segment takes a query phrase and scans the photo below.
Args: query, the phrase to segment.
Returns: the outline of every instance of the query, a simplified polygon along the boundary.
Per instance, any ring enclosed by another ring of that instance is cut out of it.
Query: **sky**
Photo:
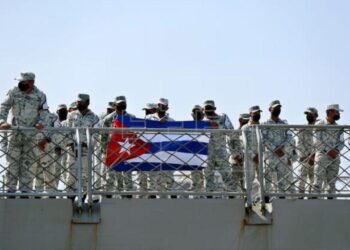
[[[218,112],[228,114],[236,128],[239,114],[247,112],[250,106],[259,105],[263,110],[262,120],[268,119],[268,105],[272,100],[279,99],[283,105],[281,117],[293,125],[306,123],[303,111],[309,106],[316,106],[322,119],[327,104],[338,103],[345,110],[339,124],[350,124],[349,86],[350,78],[350,1],[328,0],[287,1],[283,0],[255,0],[245,1],[221,0],[131,1],[111,1],[68,0],[52,1],[42,0],[0,1],[0,100],[3,101],[8,90],[18,84],[14,79],[21,72],[30,71],[36,74],[36,86],[46,93],[50,110],[55,111],[58,104],[69,104],[76,99],[78,93],[86,93],[91,95],[91,109],[97,114],[104,112],[109,101],[113,101],[117,95],[126,95],[128,102],[128,111],[142,118],[144,103],[157,102],[160,97],[169,98],[170,116],[178,120],[189,120],[192,107],[209,99],[215,100]]]

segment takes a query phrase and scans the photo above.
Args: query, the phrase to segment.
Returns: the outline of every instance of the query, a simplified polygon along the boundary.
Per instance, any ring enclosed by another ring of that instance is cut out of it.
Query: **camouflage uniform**
[[[75,110],[68,114],[67,123],[66,127],[77,128],[99,128],[99,119],[97,115],[96,115],[90,110],[84,115],[81,114],[79,110]],[[79,134],[82,148],[81,146],[82,174],[82,180],[83,186],[82,184],[83,189],[87,190],[87,180],[88,162],[87,151],[88,153],[86,133],[85,129],[81,129]],[[67,190],[75,190],[74,184],[76,184],[77,176],[77,171],[78,165],[77,158],[72,156],[76,153],[73,150],[73,154],[68,154],[68,164],[69,170],[67,182]]]
[[[231,163],[232,173],[232,183],[231,188],[233,189],[229,191],[239,192],[243,192],[245,188],[244,187],[244,177],[243,162],[239,162],[234,159],[238,156],[242,159],[244,159],[243,144],[243,140],[242,135],[237,133],[234,133],[229,137],[228,142],[228,147],[230,152],[229,161],[230,165]]]
[[[223,190],[227,189],[228,190],[232,188],[232,173],[229,161],[228,147],[227,143],[229,139],[228,135],[223,133],[211,133],[208,146],[208,160],[207,158],[208,165],[204,171],[206,180],[206,188],[207,192],[218,191],[217,188]],[[218,115],[216,119],[210,121],[214,122],[218,125],[218,129],[233,129],[233,126],[229,118],[226,114]],[[218,187],[216,187],[215,174],[215,170],[222,176],[223,183],[220,183]]]
[[[314,141],[316,150],[315,161],[315,173],[314,188],[315,192],[321,192],[322,186],[324,189],[326,184],[330,185],[329,186],[329,193],[335,193],[336,189],[336,177],[337,179],[340,163],[340,158],[339,153],[335,159],[331,159],[327,154],[330,150],[335,149],[340,153],[344,146],[344,134],[342,130],[322,129],[316,129],[315,134]],[[316,122],[316,125],[337,125],[337,123],[330,124],[326,119]]]
[[[299,192],[303,193],[306,191],[305,186],[307,184],[309,191],[310,193],[312,189],[312,185],[314,181],[314,165],[310,165],[309,162],[309,158],[314,152],[315,154],[315,149],[313,141],[314,135],[314,131],[310,129],[302,129],[298,134],[297,150],[298,156],[298,161],[300,162],[301,166],[299,180]]]
[[[154,191],[163,191],[172,190],[175,188],[174,185],[175,184],[174,173],[176,171],[151,171],[149,172],[150,182],[150,189]],[[157,114],[147,115],[146,119],[159,121],[163,119],[166,121],[173,121],[175,120],[171,118],[168,113],[162,118],[159,118],[158,114],[156,113]],[[162,198],[163,198],[167,197],[163,195]]]
[[[265,153],[264,157],[265,167],[265,185],[267,192],[272,192],[272,185],[275,185],[275,188],[278,188],[280,192],[293,192],[292,183],[290,176],[290,168],[288,164],[289,155],[288,154],[288,148],[290,143],[292,139],[291,135],[287,129],[270,128],[268,129],[264,129],[262,133],[263,138],[265,147]],[[262,124],[269,124],[273,125],[280,124],[288,124],[285,120],[278,119],[277,121],[271,120],[273,119],[269,119]],[[274,151],[282,146],[284,153],[283,157],[278,157]],[[274,174],[278,175],[275,181]]]
[[[53,191],[57,188],[56,183],[56,169],[54,149],[55,149],[54,143],[52,142],[53,136],[52,132],[43,132],[45,133],[40,133],[36,135],[38,141],[46,138],[50,138],[51,140],[45,147],[43,151],[38,148],[39,147],[35,148],[36,160],[32,167],[32,171],[34,175],[35,179],[35,190],[41,192],[45,190],[48,191]],[[58,119],[56,115],[50,112],[46,109],[41,111],[44,118],[44,123],[42,124],[46,127],[53,127],[54,122]]]
[[[7,158],[8,164],[8,169],[6,173],[6,186],[9,192],[15,192],[17,188],[17,182],[19,182],[19,190],[26,191],[30,191],[31,189],[32,178],[31,167],[35,158],[34,150],[37,146],[37,143],[35,139],[35,132],[30,131],[13,131],[9,137],[9,141]],[[41,110],[46,101],[46,95],[35,86],[34,89],[29,93],[24,93],[17,87],[16,87],[9,91],[6,98],[1,105],[0,110],[0,125],[6,122],[10,108],[12,110],[13,121],[11,125],[15,126],[28,127],[33,128],[38,123],[44,123],[39,111]]]
[[[117,185],[117,191],[132,191],[133,189],[132,175],[132,171],[124,172],[119,172],[112,170],[106,169],[107,171],[106,175],[107,189],[109,191],[113,191]],[[114,112],[108,115],[103,119],[102,123],[102,127],[105,128],[112,128],[117,114],[114,110]],[[101,140],[103,147],[102,147],[104,152],[106,152],[107,144],[108,144],[109,138],[108,134],[103,134]],[[122,115],[128,117],[135,118],[135,116],[126,112]],[[115,183],[117,180],[117,184]]]

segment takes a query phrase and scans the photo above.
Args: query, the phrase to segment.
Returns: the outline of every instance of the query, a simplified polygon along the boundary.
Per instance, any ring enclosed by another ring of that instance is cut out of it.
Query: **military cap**
[[[169,103],[168,99],[164,98],[160,98],[158,102],[158,104],[161,104],[167,106],[169,105]]]
[[[316,108],[312,107],[308,107],[304,112],[304,114],[313,113],[314,114],[318,114],[318,110]]]
[[[77,107],[77,102],[72,102],[69,106],[70,109],[76,109]]]
[[[77,101],[88,102],[90,101],[90,96],[87,94],[80,94],[82,93],[78,94],[78,96]]]
[[[239,118],[245,120],[249,120],[250,119],[250,115],[246,113],[242,113],[244,114],[240,114]]]
[[[118,104],[119,103],[126,102],[126,97],[124,96],[117,96],[115,99],[115,103]]]
[[[145,107],[144,106],[143,110],[147,110],[156,109],[157,108],[157,104],[153,103],[147,103]]]
[[[108,102],[108,104],[107,108],[114,109],[115,107],[115,102]]]
[[[249,108],[249,112],[250,112],[254,113],[260,111],[258,112],[262,112],[262,111],[258,105],[254,106],[253,106]]]
[[[199,105],[195,105],[192,109],[192,111],[197,110],[203,111],[202,110],[204,109]]]
[[[271,102],[269,107],[272,108],[274,108],[278,106],[282,106],[279,100],[275,100]]]
[[[20,76],[15,78],[15,80],[19,81],[20,82],[22,81],[33,80],[34,82],[35,78],[35,74],[31,72],[22,72],[24,73],[20,73]]]
[[[61,104],[57,106],[57,111],[63,109],[67,109],[67,106],[65,104]]]
[[[203,107],[207,106],[216,107],[215,104],[216,103],[212,100],[206,100],[203,105]]]
[[[335,110],[341,112],[345,111],[341,109],[340,110],[339,104],[329,104],[331,105],[327,105],[326,110]]]

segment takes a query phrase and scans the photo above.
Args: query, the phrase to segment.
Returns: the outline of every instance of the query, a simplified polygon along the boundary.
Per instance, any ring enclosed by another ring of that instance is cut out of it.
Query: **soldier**
[[[331,126],[337,125],[336,121],[340,119],[340,112],[343,112],[343,110],[339,108],[339,104],[332,104],[327,106],[326,111],[326,118],[317,122],[316,125],[326,125],[330,126],[326,129],[316,129],[314,141],[316,149],[315,160],[315,173],[314,188],[315,192],[321,192],[321,188],[327,184],[329,187],[329,194],[334,194],[336,191],[336,186],[335,186],[340,164],[340,153],[344,146],[344,134],[342,130],[338,129],[332,129]],[[330,199],[334,197],[328,197]]]
[[[254,185],[254,180],[258,175],[259,157],[259,153],[257,137],[256,130],[254,125],[259,125],[262,111],[258,105],[252,106],[249,110],[250,119],[248,123],[242,127],[242,131],[245,135],[247,141],[243,144],[246,149],[247,155],[244,156],[247,158],[245,168],[246,179],[248,192],[250,192],[250,197],[254,196],[254,194],[258,194],[259,188],[259,184]],[[254,187],[258,187],[255,190]],[[256,198],[258,199],[259,195]]]
[[[226,190],[224,189],[229,189],[232,187],[232,183],[231,178],[232,173],[229,162],[228,145],[227,146],[228,137],[227,135],[220,132],[221,133],[211,133],[208,146],[208,165],[205,170],[206,184],[206,190],[210,192],[217,191],[217,189]],[[205,120],[210,121],[213,126],[219,129],[233,129],[233,126],[229,118],[226,114],[216,114],[216,108],[214,100],[208,100],[204,102],[203,107],[205,116]],[[223,182],[221,183],[216,183],[215,178],[215,174],[216,170],[222,176]],[[212,196],[208,196],[207,198],[212,198]],[[216,185],[220,185],[217,187]]]
[[[314,134],[312,129],[303,129],[298,133],[297,152],[298,156],[298,160],[301,165],[299,180],[299,192],[305,193],[305,185],[308,185],[309,192],[313,191],[312,190],[312,185],[314,181],[314,170],[315,152],[315,148],[313,142],[313,138]],[[314,125],[318,117],[318,113],[317,109],[313,107],[308,107],[304,113],[307,121],[310,126]]]
[[[149,173],[150,179],[150,188],[153,190],[160,191],[173,190],[175,181],[174,178],[174,171],[152,171]],[[175,120],[171,118],[167,112],[169,108],[169,103],[168,99],[164,98],[160,98],[158,102],[158,108],[156,113],[147,116],[146,119],[155,120],[162,122],[173,121]],[[177,198],[177,196],[171,194],[171,198]],[[155,198],[155,196],[150,196],[150,198]],[[162,196],[160,197],[164,198],[167,196]]]
[[[231,165],[232,171],[232,191],[238,192],[242,192],[245,190],[244,185],[244,174],[243,166],[244,160],[243,143],[241,135],[235,134],[233,134],[230,138],[228,143],[229,147],[230,155],[229,161]],[[241,130],[243,126],[249,122],[250,116],[249,114],[240,114],[239,119],[239,130]]]
[[[77,110],[77,102],[75,101],[71,103],[69,107],[68,112],[71,113],[73,111]]]
[[[81,129],[79,134],[80,138],[81,146],[81,158],[82,166],[78,166],[77,158],[73,156],[77,150],[75,143],[69,143],[69,145],[71,152],[68,157],[69,171],[67,182],[67,191],[76,191],[75,183],[76,184],[78,167],[81,167],[82,175],[82,187],[83,191],[87,191],[87,186],[88,156],[87,154],[88,150],[88,146],[87,142],[86,131]],[[73,111],[68,114],[67,123],[67,127],[76,128],[99,128],[99,117],[95,114],[88,108],[90,103],[90,96],[86,94],[78,94],[77,103],[77,110]],[[75,199],[72,196],[68,198]]]
[[[267,192],[272,192],[272,185],[275,184],[277,185],[280,192],[293,192],[292,185],[290,178],[290,169],[288,165],[288,159],[287,148],[291,141],[291,135],[287,129],[281,129],[273,128],[271,129],[264,129],[262,133],[265,144],[265,185]],[[270,118],[263,124],[277,125],[278,124],[287,124],[287,121],[283,120],[279,118],[282,106],[278,100],[270,102],[269,110],[271,114]],[[270,202],[269,196],[264,198],[266,203]],[[275,172],[277,175],[277,179],[275,182],[273,176]]]
[[[152,115],[156,113],[157,111],[157,104],[153,103],[147,103],[145,108],[142,109],[145,111],[145,117],[149,116],[147,115]]]
[[[133,189],[132,175],[132,171],[124,172],[117,172],[113,170],[109,170],[106,175],[107,186],[107,190],[111,191],[117,186],[117,191],[132,191]],[[117,96],[115,100],[115,111],[105,117],[102,122],[102,128],[109,128],[113,127],[113,123],[118,115],[135,118],[135,116],[131,114],[126,111],[127,107],[127,102],[125,96]],[[107,145],[108,141],[108,136],[106,133],[101,139],[103,145],[103,149],[106,150]],[[132,195],[126,195],[121,198],[132,198]],[[112,198],[112,195],[107,195],[106,198]]]
[[[204,186],[204,177],[203,170],[195,170],[191,172],[192,180],[192,190],[195,192],[203,192]],[[191,115],[194,121],[201,121],[204,119],[204,115],[203,108],[199,105],[195,105],[192,110],[192,111]]]
[[[15,79],[19,82],[17,87],[15,87],[9,91],[6,98],[2,103],[0,109],[0,129],[8,129],[12,126],[17,126],[42,129],[44,124],[42,114],[40,111],[46,102],[46,95],[34,85],[35,83],[35,74],[30,72],[21,73],[20,77]],[[13,193],[16,191],[18,182],[20,192],[25,193],[31,191],[32,176],[31,169],[35,156],[34,149],[36,147],[35,136],[35,132],[21,131],[17,131],[12,133],[9,140],[7,160],[9,165],[6,174],[6,185],[8,193]],[[45,138],[39,142],[38,146],[43,149],[45,145],[51,138]],[[8,114],[10,109],[12,110],[12,125],[7,123]],[[14,196],[9,196],[9,198],[14,198]],[[23,198],[28,198],[27,196],[23,196]]]
[[[47,132],[37,134],[36,137],[40,140],[47,138],[52,138],[49,142],[44,145],[44,148],[36,148],[35,152],[36,156],[36,160],[32,167],[32,171],[34,175],[35,179],[35,190],[40,192],[44,192],[44,188],[47,192],[53,192],[57,190],[56,181],[57,176],[56,175],[55,152],[54,151],[55,147],[53,142],[54,140],[54,133],[45,131]],[[44,103],[43,109],[38,112],[42,112],[41,116],[44,117],[44,121],[43,125],[46,127],[53,127],[55,122],[59,118],[54,114],[49,112],[49,107]],[[55,198],[53,195],[48,198]],[[40,198],[38,195],[34,198]]]

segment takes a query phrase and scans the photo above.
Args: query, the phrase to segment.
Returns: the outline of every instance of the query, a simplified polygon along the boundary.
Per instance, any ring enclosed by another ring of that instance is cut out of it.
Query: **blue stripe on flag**
[[[162,163],[142,162],[139,163],[135,162],[130,162],[132,163],[124,162],[120,162],[122,163],[114,164],[113,166],[113,170],[118,171],[170,171],[177,171],[175,170],[183,171],[187,171],[200,170],[204,168],[203,166],[193,165],[174,164],[166,163]]]

